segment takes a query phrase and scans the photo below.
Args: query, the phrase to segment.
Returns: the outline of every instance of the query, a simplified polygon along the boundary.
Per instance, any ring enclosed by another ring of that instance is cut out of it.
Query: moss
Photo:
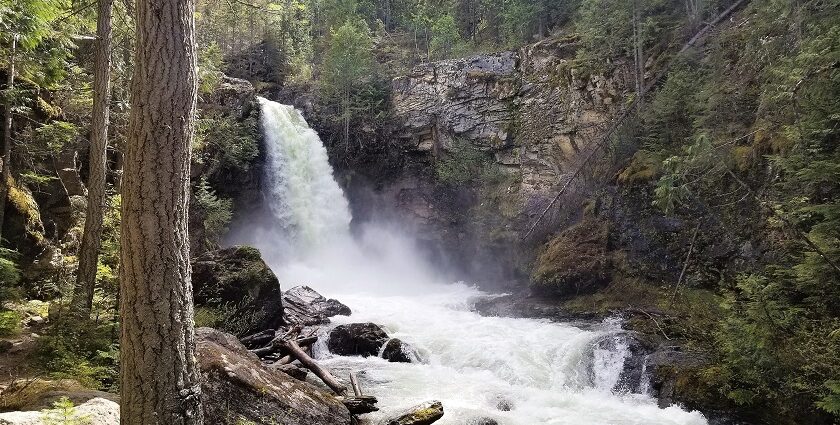
[[[25,220],[25,227],[28,234],[34,238],[37,242],[41,242],[44,238],[43,233],[43,226],[38,205],[29,190],[23,186],[18,185],[16,181],[10,177],[7,183],[8,187],[8,200],[11,205]]]
[[[31,381],[23,380],[14,381],[0,396],[0,411],[7,411],[19,410],[27,406],[35,404],[41,399],[44,394],[51,392],[68,392],[86,390],[78,381],[69,379],[53,380],[36,379]]]
[[[587,217],[581,222],[567,229],[544,246],[537,260],[535,270],[532,275],[532,289],[542,292],[563,295],[577,294],[583,292],[590,292],[606,283],[609,277],[610,260],[607,250],[607,240],[609,228],[606,222],[593,217]]]
[[[756,157],[754,151],[754,149],[750,146],[737,146],[732,150],[731,154],[735,163],[736,168],[740,171],[747,171],[751,166],[754,162]]]
[[[619,183],[626,184],[646,183],[656,178],[660,172],[660,163],[659,159],[654,157],[652,153],[643,149],[635,153],[629,165],[622,170],[617,179]]]

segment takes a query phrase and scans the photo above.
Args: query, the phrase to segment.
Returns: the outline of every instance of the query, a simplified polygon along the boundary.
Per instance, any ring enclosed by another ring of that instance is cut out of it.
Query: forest
[[[538,424],[837,424],[840,412],[840,0],[0,0],[0,106],[3,122],[0,155],[0,424]]]

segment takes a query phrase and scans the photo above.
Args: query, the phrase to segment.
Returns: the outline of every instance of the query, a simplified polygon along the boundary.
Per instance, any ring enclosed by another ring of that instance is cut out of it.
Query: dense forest
[[[691,360],[659,363],[655,375],[668,377],[672,403],[749,424],[834,424],[840,415],[840,0],[269,0],[96,0],[0,0],[0,75],[3,113],[0,201],[0,411],[25,410],[21,394],[31,382],[73,382],[81,388],[121,395],[122,423],[202,423],[198,363],[204,359],[194,328],[211,326],[243,338],[278,325],[246,311],[251,304],[230,297],[225,284],[266,278],[248,259],[225,263],[218,257],[263,196],[266,155],[257,96],[296,106],[321,137],[357,223],[388,209],[416,212],[430,261],[471,283],[562,311],[565,319],[624,317],[626,328]],[[223,274],[242,268],[242,276],[217,278],[219,290],[198,281],[214,261]],[[208,412],[204,390],[204,423],[275,423],[219,418]],[[457,109],[478,97],[483,106],[466,112]],[[48,412],[74,410],[65,398]],[[392,190],[397,201],[380,204]],[[304,283],[279,281],[281,289]]]

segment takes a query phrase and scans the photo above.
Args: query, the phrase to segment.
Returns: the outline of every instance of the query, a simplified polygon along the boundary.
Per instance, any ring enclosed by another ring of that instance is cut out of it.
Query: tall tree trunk
[[[189,179],[191,146],[194,129],[197,87],[193,0],[138,0],[135,13],[136,29],[135,69],[132,81],[132,97],[123,185],[120,268],[121,360],[121,425],[199,425],[203,423],[200,401],[201,391],[196,361],[188,230]]]
[[[107,140],[109,120],[109,104],[111,89],[110,79],[111,57],[111,28],[112,0],[98,0],[97,37],[94,64],[94,90],[92,122],[89,159],[88,200],[84,230],[78,257],[79,265],[70,313],[77,317],[89,317],[92,307],[101,237],[106,184]]]
[[[11,53],[7,78],[6,91],[7,95],[4,106],[5,112],[3,127],[3,144],[0,150],[0,244],[2,241],[2,230],[4,222],[4,216],[11,175],[11,148],[12,143],[11,136],[13,116],[12,111],[12,103],[11,92],[14,87],[16,51],[18,37],[16,33],[12,39]]]

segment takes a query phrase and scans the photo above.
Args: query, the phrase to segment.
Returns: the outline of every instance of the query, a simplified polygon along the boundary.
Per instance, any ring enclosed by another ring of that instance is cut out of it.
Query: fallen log
[[[356,397],[360,397],[364,395],[363,394],[359,383],[355,372],[351,371],[349,374],[350,378],[350,382],[353,390]]]
[[[251,349],[264,346],[270,343],[275,337],[275,329],[268,329],[261,332],[240,338],[240,342],[247,348]]]
[[[283,355],[287,354],[282,343],[285,340],[280,338],[276,338],[271,341],[271,344],[261,348],[249,350],[261,358],[266,358],[274,354]],[[309,336],[311,337],[300,338],[295,341],[298,345],[304,348],[310,347],[318,340],[318,336]]]
[[[308,355],[304,351],[295,341],[284,341],[279,342],[282,346],[290,355],[298,360],[305,367],[311,371],[325,383],[330,388],[338,395],[344,395],[347,391],[346,387],[337,380],[330,372],[319,365]]]

